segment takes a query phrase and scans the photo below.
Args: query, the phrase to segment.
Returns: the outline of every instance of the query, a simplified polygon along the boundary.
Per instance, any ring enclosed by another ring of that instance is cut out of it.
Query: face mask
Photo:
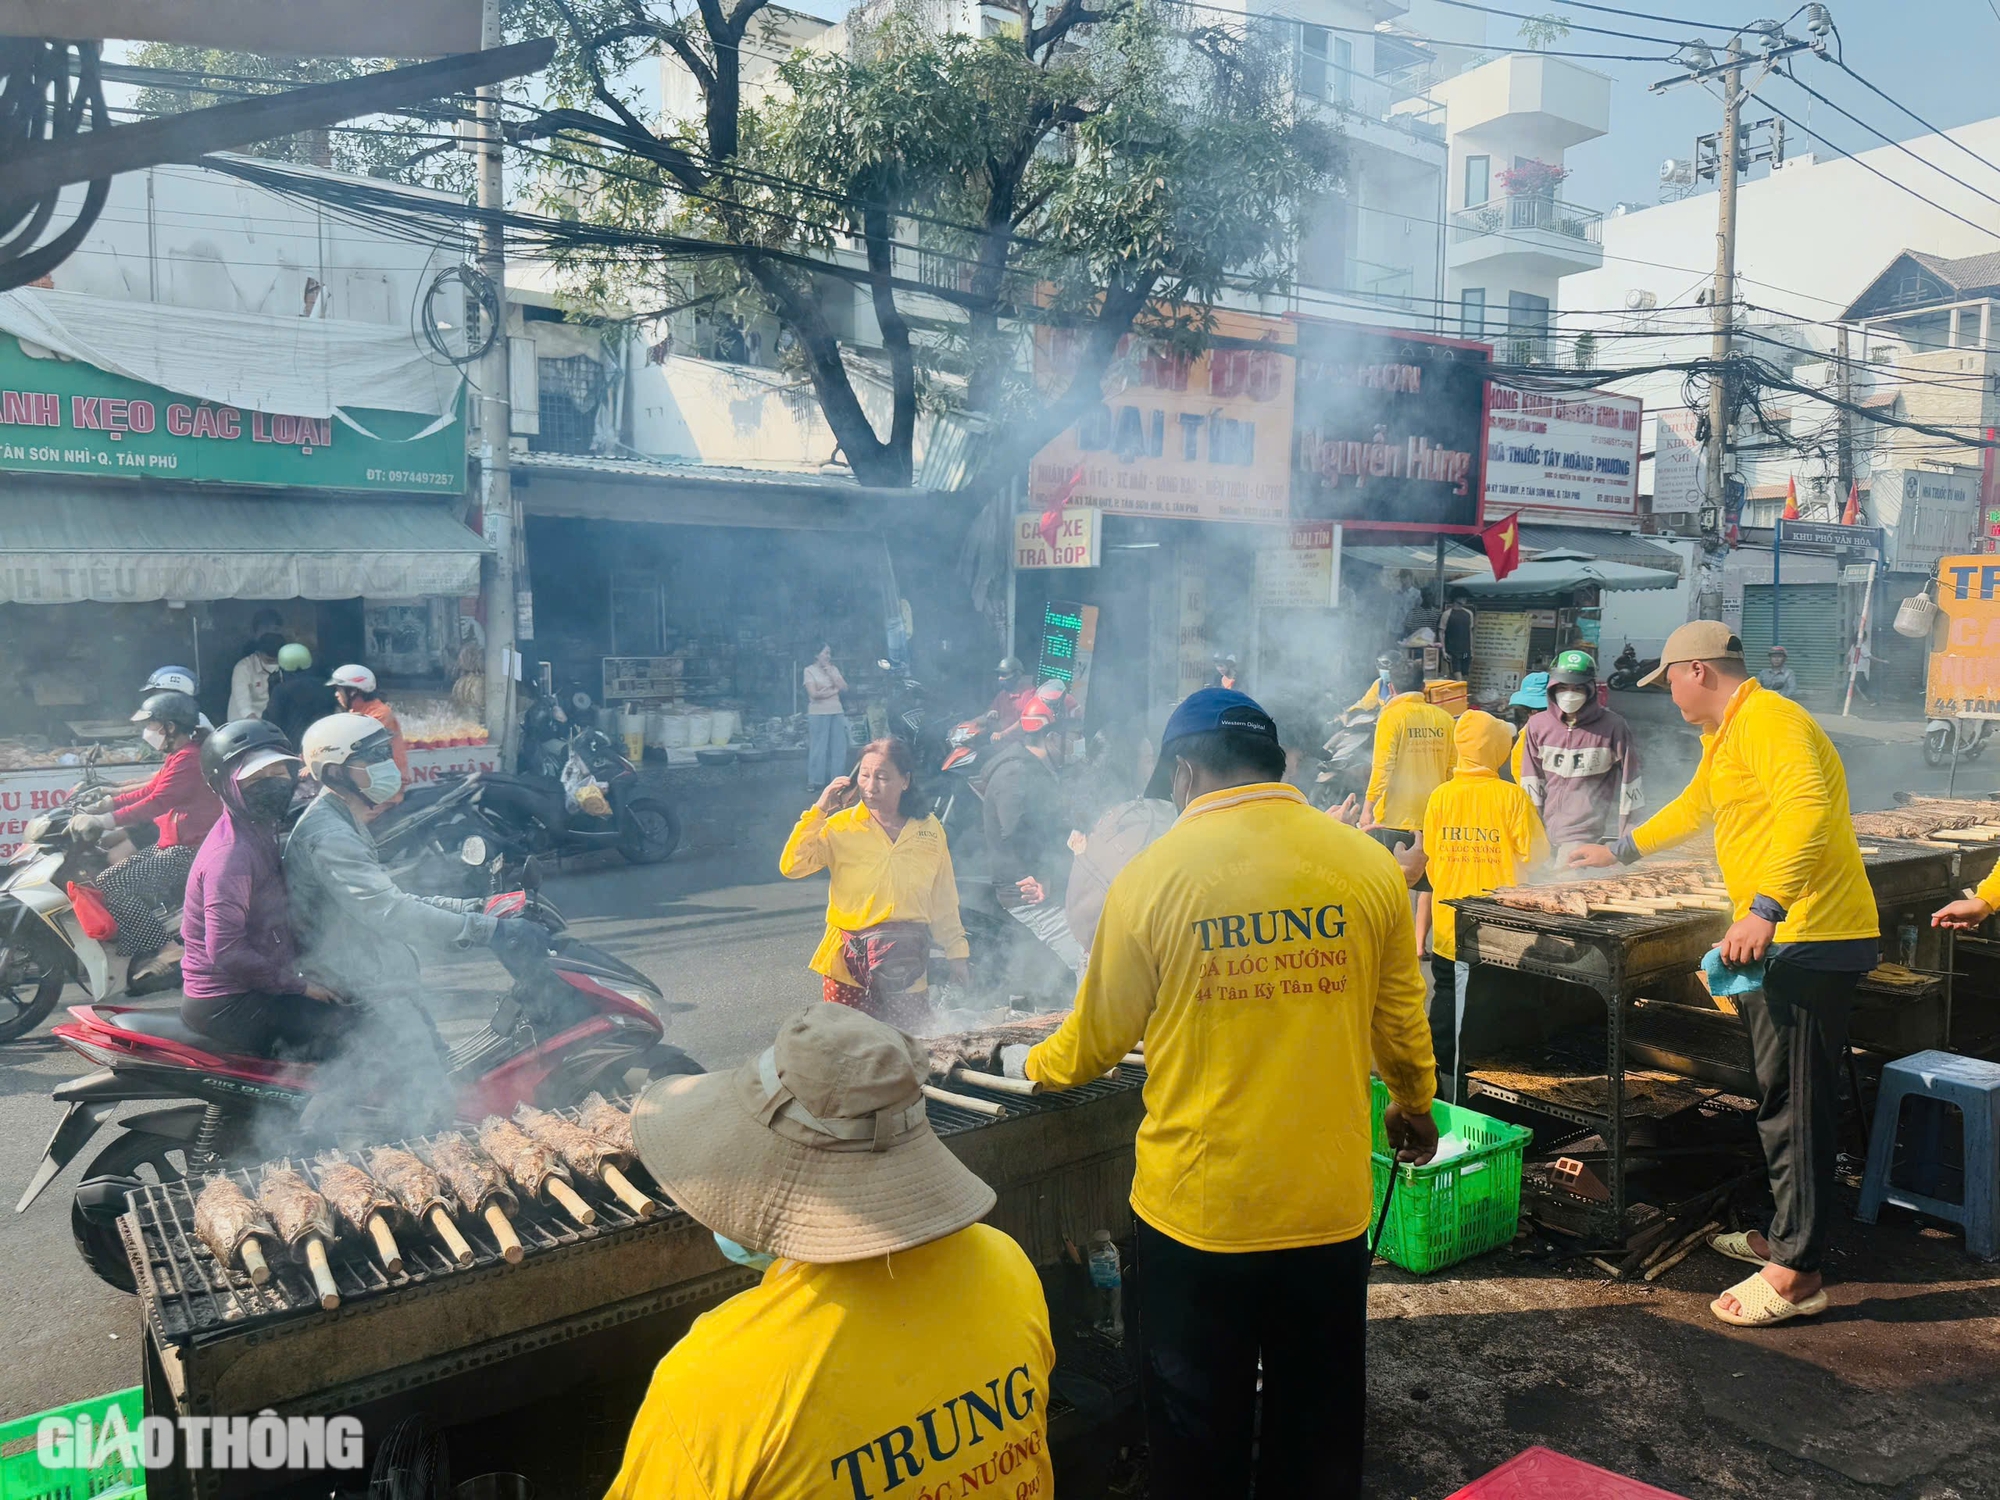
[[[1381,688],[1385,691],[1391,690],[1391,674],[1386,670],[1382,670],[1379,674],[1379,680]]]
[[[713,1237],[720,1252],[729,1260],[748,1269],[761,1272],[776,1262],[776,1257],[766,1253],[752,1251],[716,1232]]]
[[[395,797],[402,787],[402,779],[400,769],[392,759],[373,763],[366,767],[361,793],[371,803],[378,806]]]
[[[142,731],[142,738],[151,747],[156,750],[163,750],[166,739],[166,731],[164,727],[157,724],[148,724]]]
[[[294,783],[289,777],[275,776],[256,780],[238,788],[244,806],[250,817],[259,822],[276,823],[289,808],[294,792]]]
[[[1583,691],[1569,690],[1561,690],[1554,694],[1558,708],[1565,714],[1575,714],[1587,703],[1587,696]]]

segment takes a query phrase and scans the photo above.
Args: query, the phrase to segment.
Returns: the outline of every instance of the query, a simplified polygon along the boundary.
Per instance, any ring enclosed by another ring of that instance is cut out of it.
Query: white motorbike
[[[1924,740],[1924,755],[1926,766],[1934,768],[1956,761],[1969,761],[1977,758],[1994,731],[1996,721],[1990,718],[1932,718],[1927,722]]]

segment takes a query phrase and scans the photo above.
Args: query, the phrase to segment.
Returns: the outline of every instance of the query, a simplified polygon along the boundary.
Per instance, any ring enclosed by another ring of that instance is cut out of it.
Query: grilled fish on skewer
[[[309,1267],[322,1310],[332,1311],[340,1306],[340,1296],[331,1276],[327,1248],[334,1232],[332,1214],[327,1200],[299,1172],[287,1164],[265,1164],[257,1196],[289,1249]]]
[[[554,1149],[534,1139],[518,1123],[491,1115],[479,1126],[479,1143],[482,1150],[505,1171],[513,1185],[530,1198],[549,1197],[586,1228],[596,1222],[597,1212],[573,1191],[567,1167]]]
[[[276,1233],[264,1213],[234,1179],[222,1174],[208,1177],[195,1203],[195,1231],[225,1270],[240,1262],[254,1285],[261,1286],[269,1280],[270,1272],[261,1241],[277,1239]]]
[[[475,1256],[450,1215],[450,1202],[443,1181],[431,1167],[409,1151],[393,1147],[374,1149],[369,1156],[369,1169],[375,1179],[389,1189],[405,1212],[416,1221],[429,1224],[461,1269],[471,1265]]]
[[[626,1111],[608,1102],[601,1093],[592,1092],[583,1101],[579,1109],[581,1122],[585,1128],[613,1143],[629,1157],[636,1157],[636,1150],[632,1136],[630,1116]]]
[[[645,1218],[658,1206],[631,1183],[624,1170],[631,1165],[632,1155],[617,1144],[578,1123],[523,1103],[517,1107],[514,1119],[535,1140],[556,1151],[573,1172],[602,1181],[629,1209]]]
[[[314,1168],[319,1189],[341,1218],[357,1234],[367,1235],[373,1242],[386,1272],[391,1276],[402,1274],[403,1259],[393,1235],[393,1223],[401,1211],[392,1195],[361,1168],[330,1152],[315,1159]]]
[[[431,1161],[464,1211],[482,1217],[494,1234],[504,1258],[512,1265],[523,1259],[523,1250],[508,1216],[519,1204],[498,1165],[481,1153],[462,1134],[452,1133],[433,1138],[427,1145]]]

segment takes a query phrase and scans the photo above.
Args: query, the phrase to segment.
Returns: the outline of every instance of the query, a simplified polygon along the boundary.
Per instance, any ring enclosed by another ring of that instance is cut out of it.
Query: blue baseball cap
[[[1160,753],[1143,796],[1150,799],[1171,800],[1174,756],[1170,753],[1176,740],[1225,729],[1268,738],[1275,744],[1280,743],[1276,722],[1254,699],[1239,691],[1221,688],[1203,688],[1192,693],[1173,710],[1162,734]]]
[[[1539,710],[1548,707],[1549,673],[1537,672],[1525,675],[1519,688],[1509,700],[1510,705],[1524,706]]]

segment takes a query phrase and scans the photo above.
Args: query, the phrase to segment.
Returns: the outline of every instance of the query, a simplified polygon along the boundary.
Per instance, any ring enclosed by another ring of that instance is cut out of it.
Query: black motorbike
[[[593,726],[567,725],[563,765],[573,756],[601,790],[602,812],[572,807],[561,774],[481,772],[439,780],[415,806],[399,807],[395,819],[376,832],[378,850],[393,878],[415,890],[454,895],[483,895],[516,887],[520,871],[531,856],[562,858],[614,849],[632,864],[664,862],[679,844],[682,826],[675,808],[642,781],[637,767],[620,752],[609,735]]]
[[[1658,658],[1641,659],[1628,641],[1619,655],[1614,661],[1607,679],[1610,688],[1622,691],[1636,688],[1641,679],[1653,672],[1658,666]]]

